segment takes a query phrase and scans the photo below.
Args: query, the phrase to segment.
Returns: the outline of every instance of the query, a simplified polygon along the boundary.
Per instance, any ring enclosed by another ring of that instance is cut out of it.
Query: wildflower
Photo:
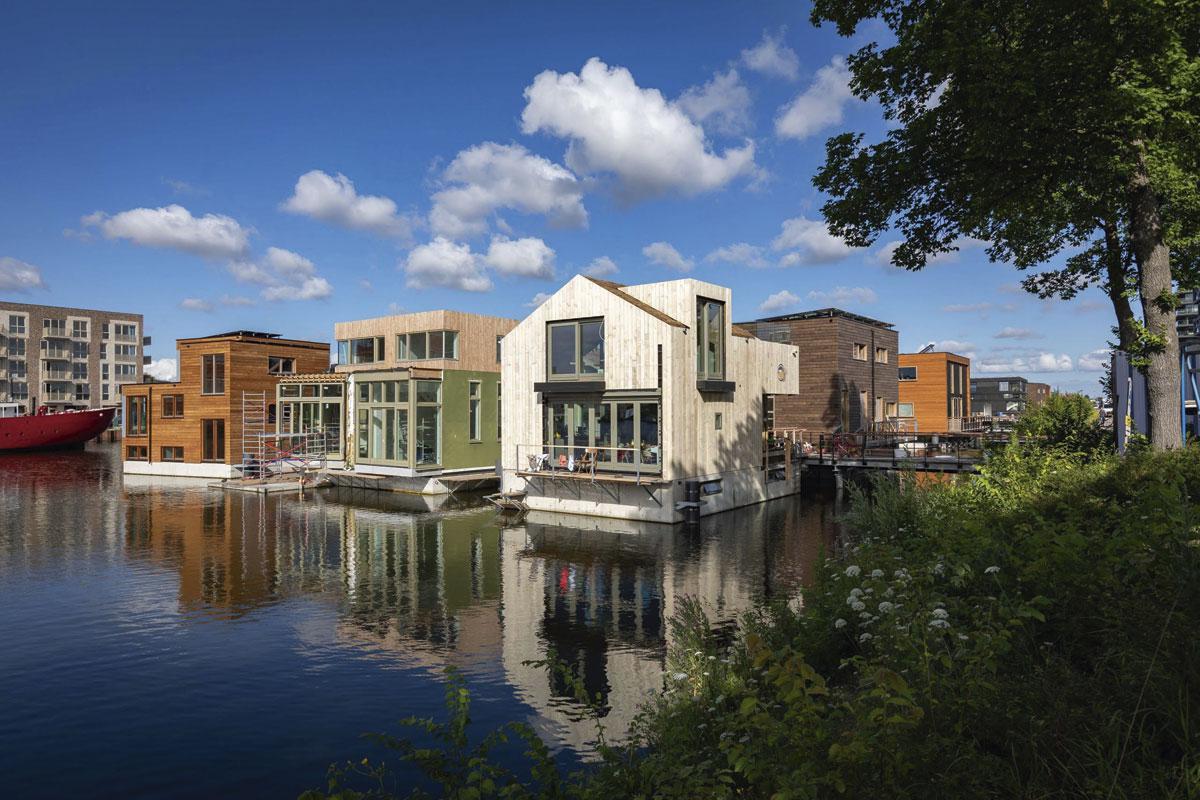
[[[944,620],[948,618],[948,612],[943,608],[935,608],[932,613],[932,615],[935,619]]]
[[[1000,570],[999,566],[993,565],[988,567],[984,570],[985,574],[997,574]]]
[[[851,609],[855,611],[861,611],[866,608],[866,604],[856,599],[850,603]]]
[[[884,574],[883,570],[879,569],[875,569],[870,573],[870,577],[874,579],[883,578]]]
[[[964,641],[968,640],[969,637],[965,634],[960,633],[959,635],[958,633],[958,639]]]
[[[864,632],[864,633],[860,634],[859,639],[858,639],[860,643],[864,643],[868,641],[873,638],[872,634]]]
[[[676,672],[672,674],[672,678],[678,681],[686,680],[689,676],[683,672]]]
[[[861,569],[856,565],[849,565],[845,570],[844,574],[849,577],[856,577],[861,574]]]
[[[945,568],[943,563],[939,562],[933,568],[933,574],[940,576],[944,575]]]
[[[884,602],[879,603],[878,608],[879,612],[884,614],[889,613],[893,611],[895,607],[893,603],[886,601],[882,601]]]
[[[838,618],[834,623],[834,627],[837,629],[841,629],[847,624],[846,620],[842,618]]]
[[[868,611],[864,611],[860,613],[860,619],[867,620],[871,620],[874,616]]]
[[[862,595],[864,591],[860,588],[856,587],[850,591],[850,597],[858,597]]]
[[[900,580],[906,580],[910,577],[908,572],[906,568],[902,568],[897,570],[893,573],[895,579]]]
[[[950,623],[944,619],[940,618],[932,619],[928,624],[928,628],[947,629],[950,627]]]

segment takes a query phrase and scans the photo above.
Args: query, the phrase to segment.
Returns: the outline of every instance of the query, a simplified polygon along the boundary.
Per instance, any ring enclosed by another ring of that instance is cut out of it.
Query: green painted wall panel
[[[500,374],[493,372],[457,370],[446,370],[443,376],[442,399],[442,464],[444,469],[450,470],[470,468],[494,468],[500,456],[500,444],[497,438],[497,415],[496,390]],[[481,439],[478,443],[469,441],[469,381],[481,382]]]

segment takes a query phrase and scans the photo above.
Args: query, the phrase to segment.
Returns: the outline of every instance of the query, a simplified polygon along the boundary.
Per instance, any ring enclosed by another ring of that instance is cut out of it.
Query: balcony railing
[[[74,392],[59,391],[55,391],[48,386],[44,388],[42,395],[42,400],[49,401],[70,401],[74,399]]]
[[[116,342],[137,344],[139,341],[139,337],[135,336],[123,335],[114,334],[111,338],[111,340]]]
[[[64,360],[69,360],[71,353],[70,349],[63,348],[43,347],[41,350],[41,356],[43,359]]]
[[[48,326],[43,328],[42,334],[44,338],[70,338],[67,333],[67,329],[63,327]]]
[[[524,475],[568,476],[597,478],[627,476],[638,481],[645,475],[657,475],[662,473],[662,455],[660,446],[633,447],[608,447],[560,444],[517,445],[517,471]]]

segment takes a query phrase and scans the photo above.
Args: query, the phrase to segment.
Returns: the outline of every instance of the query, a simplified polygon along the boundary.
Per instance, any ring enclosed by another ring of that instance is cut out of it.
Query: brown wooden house
[[[970,358],[947,352],[922,352],[899,355],[899,406],[897,421],[901,429],[921,433],[957,432],[962,430],[964,419],[970,415]]]
[[[243,441],[243,407],[247,401],[269,417],[275,404],[276,385],[285,375],[326,371],[330,362],[330,346],[325,342],[284,339],[275,334],[244,331],[237,331],[204,337],[177,340],[179,376],[176,382],[130,384],[123,386],[125,415],[124,470],[131,473],[223,478],[236,475],[235,465],[243,464],[245,448]],[[275,429],[272,421],[267,431]]]
[[[891,324],[835,308],[828,308],[761,319],[740,324],[762,339],[796,345],[799,349],[799,393],[789,395],[775,395],[770,413],[772,427],[776,429],[801,429],[813,432],[853,432],[874,429],[897,413],[898,393],[896,363],[898,348],[898,333]]]

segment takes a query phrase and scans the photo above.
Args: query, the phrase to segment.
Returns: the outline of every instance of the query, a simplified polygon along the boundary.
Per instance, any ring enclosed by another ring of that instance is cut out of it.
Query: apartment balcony
[[[71,360],[70,351],[66,350],[50,349],[43,349],[41,353],[41,358],[43,362],[68,362]]]
[[[119,343],[124,343],[137,344],[140,340],[138,336],[118,335],[112,335],[109,340]]]
[[[70,370],[42,367],[41,376],[44,381],[73,381],[72,373]]]
[[[73,392],[61,391],[53,391],[48,388],[42,392],[41,400],[44,402],[70,402],[74,400],[74,396]]]
[[[139,359],[136,354],[129,355],[115,354],[112,361],[123,363],[138,363]]]
[[[48,328],[43,328],[42,335],[42,339],[69,339],[71,338],[66,328],[50,327]]]
[[[142,344],[144,347],[152,345],[152,337],[147,335],[142,337]]]

